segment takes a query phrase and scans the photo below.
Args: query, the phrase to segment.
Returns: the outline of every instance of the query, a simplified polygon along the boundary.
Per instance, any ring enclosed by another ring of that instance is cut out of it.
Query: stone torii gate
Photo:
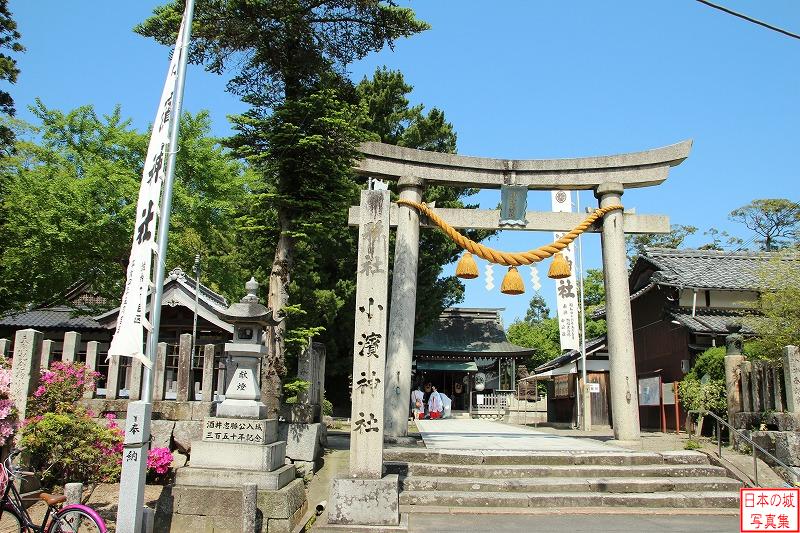
[[[359,247],[354,360],[350,479],[334,481],[329,519],[336,524],[396,524],[396,498],[391,506],[375,503],[375,495],[396,492],[397,480],[382,474],[383,435],[404,436],[407,432],[415,316],[420,225],[429,226],[416,210],[404,205],[389,205],[389,191],[362,191],[361,206],[350,208],[349,224],[359,226]],[[426,183],[466,188],[497,189],[507,185],[536,190],[593,190],[601,208],[619,205],[625,189],[658,185],[667,179],[670,168],[681,163],[690,153],[691,141],[646,151],[616,155],[569,159],[529,160],[491,159],[425,151],[372,142],[363,143],[360,148],[364,156],[355,169],[361,175],[397,181],[400,199],[420,203]],[[669,217],[656,215],[638,215],[614,209],[586,231],[601,233],[610,365],[611,403],[615,440],[634,443],[640,439],[637,385],[626,258],[625,233],[669,233]],[[502,224],[499,210],[434,208],[434,213],[456,229],[514,230],[568,232],[586,217],[580,213],[526,212],[524,224]],[[389,227],[397,227],[392,285],[387,329],[388,241]],[[386,504],[392,497],[377,498]]]

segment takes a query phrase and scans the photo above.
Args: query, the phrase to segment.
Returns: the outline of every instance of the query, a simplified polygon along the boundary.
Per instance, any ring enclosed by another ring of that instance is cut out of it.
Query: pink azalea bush
[[[0,368],[0,446],[5,445],[13,435],[19,425],[17,421],[17,412],[14,402],[10,399],[11,371],[9,368]]]
[[[173,459],[173,454],[165,447],[158,447],[156,448],[152,448],[149,452],[147,462],[148,472],[160,475],[164,475],[170,470]]]
[[[79,404],[85,390],[94,390],[99,374],[79,363],[55,362],[42,373],[40,385],[29,400],[30,417],[23,422],[20,433],[19,445],[27,450],[31,458],[31,467],[41,473],[42,483],[46,486],[60,485],[69,481],[89,483],[117,481],[120,471],[123,435],[113,418],[99,424],[94,418],[94,414]]]
[[[85,391],[95,390],[97,381],[100,376],[98,372],[93,371],[83,364],[57,361],[52,363],[49,370],[44,370],[41,375],[40,385],[35,391],[29,405],[30,413],[35,415],[47,412],[59,413],[64,412],[72,412],[83,395]]]
[[[79,363],[54,362],[49,369],[42,373],[40,385],[29,400],[30,416],[22,425],[20,443],[30,454],[32,467],[41,473],[42,481],[45,486],[59,485],[69,481],[91,483],[119,481],[122,463],[124,432],[113,413],[106,413],[99,422],[97,415],[79,404],[85,390],[94,390],[100,374]],[[154,448],[148,453],[147,464],[149,473],[156,477],[163,476],[169,472],[172,461],[172,455],[167,448]],[[3,415],[3,405],[0,399],[0,415]],[[0,372],[0,390],[4,379]],[[0,436],[2,433],[2,421],[0,421]]]

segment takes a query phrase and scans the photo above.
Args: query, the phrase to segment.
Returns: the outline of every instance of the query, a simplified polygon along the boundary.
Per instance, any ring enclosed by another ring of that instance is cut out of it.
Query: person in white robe
[[[431,394],[429,398],[428,403],[429,419],[440,419],[442,414],[443,408],[443,404],[441,396],[439,392],[437,391],[435,386],[433,386]]]
[[[423,419],[425,410],[424,399],[424,394],[419,386],[417,389],[413,390],[411,396],[411,408],[413,415],[413,419]]]

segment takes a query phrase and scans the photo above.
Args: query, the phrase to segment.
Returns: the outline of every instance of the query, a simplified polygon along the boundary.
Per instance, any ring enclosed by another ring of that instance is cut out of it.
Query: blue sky
[[[727,213],[755,198],[799,198],[797,162],[800,114],[800,42],[709,8],[693,0],[600,2],[589,0],[566,2],[524,1],[430,0],[407,2],[433,29],[350,66],[352,79],[358,80],[382,65],[401,70],[414,87],[413,102],[441,108],[457,130],[460,154],[508,158],[551,158],[611,154],[649,149],[688,139],[695,141],[692,153],[661,186],[625,192],[623,203],[639,213],[667,214],[673,223],[697,225],[702,233],[688,244],[704,244],[703,230],[713,226],[750,240],[749,229],[727,221]],[[117,103],[141,130],[151,123],[167,66],[167,49],[132,33],[131,28],[150,14],[157,1],[122,2],[31,0],[10,0],[10,7],[19,25],[27,51],[17,58],[22,71],[18,84],[11,88],[21,118],[31,117],[24,109],[38,96],[49,106],[67,110],[87,103],[106,113]],[[225,79],[194,67],[188,73],[185,106],[189,111],[210,110],[218,136],[230,132],[225,116],[242,111],[245,106],[224,91]],[[725,0],[723,5],[800,33],[800,3],[793,0],[750,1]],[[467,281],[467,300],[461,305],[504,307],[506,324],[525,313],[531,292],[514,297],[486,291],[482,279]],[[526,250],[551,241],[550,234],[504,232],[489,244],[507,250]],[[591,269],[600,265],[599,236],[584,238],[584,266]],[[549,193],[529,193],[529,209],[550,210]],[[494,208],[499,200],[498,191],[486,191],[477,198],[483,208]],[[555,287],[545,277],[547,265],[539,267],[545,297],[552,302]],[[580,205],[596,205],[591,193],[583,192]],[[495,269],[497,285],[503,270]]]

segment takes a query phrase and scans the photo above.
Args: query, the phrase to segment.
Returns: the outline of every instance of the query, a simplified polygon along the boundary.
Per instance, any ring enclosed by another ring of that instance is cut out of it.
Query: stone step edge
[[[681,485],[694,485],[703,486],[713,484],[727,484],[742,487],[742,482],[737,479],[723,476],[697,477],[595,477],[588,478],[578,477],[515,478],[498,478],[482,479],[478,478],[423,476],[408,476],[400,478],[401,491],[424,489],[404,489],[404,482],[428,484],[458,485],[479,484],[482,489],[475,492],[494,492],[489,489],[496,487],[498,491],[515,492],[526,492],[514,489],[532,487],[540,487],[544,490],[561,485],[581,486],[585,484],[587,490],[596,485],[604,484],[614,487],[622,485],[666,485],[670,486]],[[668,489],[667,492],[678,492],[687,491],[692,489]],[[516,486],[512,487],[505,486],[511,481],[517,482]],[[718,492],[713,489],[699,492]],[[589,491],[595,493],[600,493],[609,491]],[[428,490],[443,490],[438,488],[431,488]],[[665,489],[653,492],[666,492]],[[732,488],[724,490],[736,490]],[[537,495],[543,492],[537,491]]]
[[[575,472],[600,468],[608,472],[636,472],[683,471],[702,470],[728,473],[725,468],[708,464],[702,465],[681,464],[677,465],[665,464],[643,465],[543,465],[515,464],[506,465],[484,464],[468,464],[458,465],[454,464],[416,463],[385,461],[384,465],[390,470],[401,468],[407,472],[413,469],[442,468],[457,472],[461,470],[476,470],[491,473],[496,470],[502,469],[523,472],[534,469],[546,469],[546,473],[564,471]],[[415,473],[409,474],[418,477],[442,476],[444,474],[422,474]],[[613,474],[606,477],[618,477]],[[574,476],[562,476],[566,477],[576,477]]]
[[[616,515],[686,515],[709,516],[717,515],[726,516],[738,516],[740,510],[732,508],[682,508],[630,507],[578,507],[559,509],[532,507],[519,508],[513,507],[496,507],[492,508],[463,506],[433,506],[400,504],[399,509],[401,514],[442,514],[465,515],[556,515],[563,516],[593,514]]]
[[[455,452],[407,449],[386,449],[384,453],[384,462],[419,463],[449,465],[541,465],[545,466],[566,465],[626,466],[631,465],[709,465],[710,461],[704,453],[690,451],[680,452],[604,452],[597,453],[569,452],[535,452],[512,454],[485,454],[471,455]]]
[[[504,492],[477,492],[467,493],[452,491],[436,491],[435,496],[429,491],[405,491],[400,493],[400,504],[415,506],[409,500],[416,497],[423,499],[423,506],[431,505],[424,499],[433,497],[442,502],[450,500],[459,505],[470,507],[528,507],[548,505],[554,508],[567,507],[597,507],[614,508],[631,504],[636,507],[668,507],[680,509],[684,500],[712,500],[703,504],[686,506],[696,508],[718,508],[724,505],[730,508],[739,507],[739,493],[727,491],[678,492],[627,493],[561,492],[546,493]],[[484,499],[488,503],[484,505],[470,504],[470,500],[474,501]]]

